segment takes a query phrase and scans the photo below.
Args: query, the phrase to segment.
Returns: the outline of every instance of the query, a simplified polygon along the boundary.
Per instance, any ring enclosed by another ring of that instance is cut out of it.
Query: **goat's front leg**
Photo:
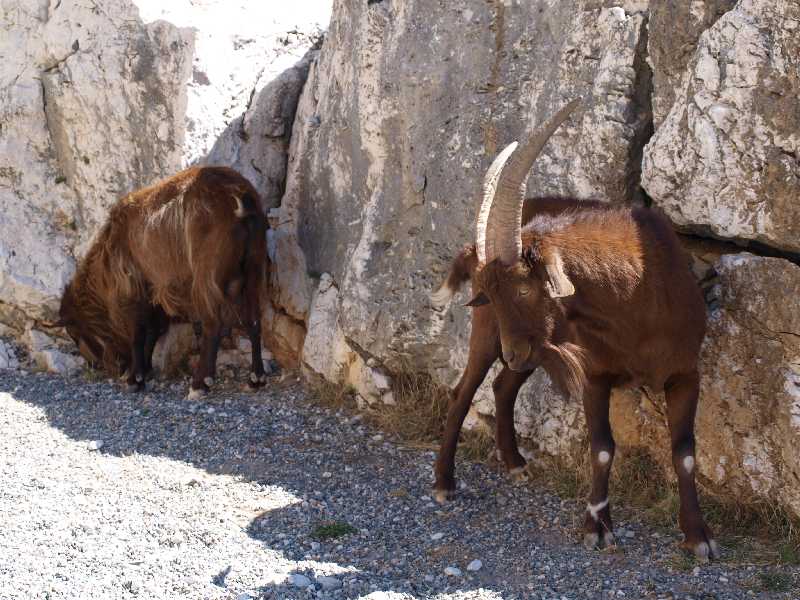
[[[147,356],[146,346],[148,334],[150,327],[151,311],[151,307],[139,307],[135,312],[133,338],[131,351],[132,361],[129,375],[126,381],[128,390],[139,392],[145,390],[145,378],[148,370],[147,365]]]
[[[220,321],[215,322],[205,322],[202,326],[202,337],[200,355],[194,371],[189,393],[187,399],[193,399],[201,397],[208,391],[214,380],[217,354],[222,335],[222,326]]]
[[[592,484],[584,524],[584,545],[589,549],[601,546],[608,547],[614,543],[613,527],[608,496],[608,482],[615,451],[615,446],[609,420],[609,402],[611,387],[609,382],[603,378],[592,378],[587,383],[583,397],[584,410],[589,434],[592,470]]]
[[[520,387],[534,371],[516,372],[505,366],[493,383],[496,411],[496,444],[503,462],[511,478],[517,481],[523,481],[528,479],[526,467],[527,463],[520,453],[517,445],[514,421],[514,409]]]
[[[456,449],[461,428],[475,394],[495,360],[499,357],[500,348],[496,325],[490,307],[474,308],[469,353],[467,366],[459,382],[453,391],[448,406],[448,412],[441,445],[434,468],[435,479],[434,490],[436,500],[441,503],[452,497],[456,489],[454,474]]]
[[[665,386],[667,413],[671,437],[672,461],[678,479],[680,500],[679,523],[685,539],[682,545],[694,553],[700,561],[719,557],[719,550],[711,531],[704,521],[700,510],[695,483],[695,469],[696,465],[695,452],[694,422],[699,392],[699,375],[696,371],[688,374],[682,374],[671,377]]]

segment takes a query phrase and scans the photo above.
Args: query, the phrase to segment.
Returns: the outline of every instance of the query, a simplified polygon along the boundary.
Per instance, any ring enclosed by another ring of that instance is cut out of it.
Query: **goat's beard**
[[[573,343],[566,342],[558,345],[546,343],[543,348],[551,358],[546,366],[551,377],[562,390],[574,398],[581,399],[587,382],[585,371],[585,352],[583,348]]]

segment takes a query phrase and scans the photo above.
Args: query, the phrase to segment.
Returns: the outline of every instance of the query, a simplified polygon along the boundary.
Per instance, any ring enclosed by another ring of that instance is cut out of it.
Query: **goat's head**
[[[58,321],[50,326],[63,327],[76,345],[82,357],[93,367],[101,366],[107,361],[106,351],[108,344],[107,338],[111,335],[110,331],[102,332],[93,326],[92,311],[88,306],[83,294],[77,288],[75,279],[66,286],[61,299]]]
[[[541,362],[543,350],[559,350],[550,344],[555,322],[556,299],[574,294],[575,289],[565,271],[561,257],[555,249],[542,251],[534,246],[523,247],[521,234],[522,207],[524,200],[527,174],[536,158],[551,135],[578,105],[577,99],[564,107],[524,144],[518,150],[516,141],[510,145],[495,159],[484,179],[483,200],[476,224],[476,249],[480,266],[476,274],[476,295],[468,305],[477,306],[491,303],[498,323],[504,359],[512,370],[523,371],[534,367]]]

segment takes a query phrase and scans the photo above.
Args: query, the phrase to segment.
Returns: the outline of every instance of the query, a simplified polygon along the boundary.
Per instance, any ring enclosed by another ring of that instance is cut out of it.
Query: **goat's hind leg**
[[[609,420],[609,403],[611,387],[609,382],[602,378],[593,378],[588,381],[584,392],[583,401],[590,441],[592,472],[592,483],[584,523],[584,545],[589,549],[600,546],[610,547],[614,542],[613,527],[608,496],[608,483],[615,450],[615,446]]]
[[[213,383],[215,374],[217,354],[222,336],[222,325],[220,321],[203,323],[202,328],[202,337],[200,355],[192,377],[188,399],[195,399],[203,396],[208,391]]]
[[[685,538],[683,546],[694,553],[697,558],[702,561],[719,557],[719,550],[711,531],[704,521],[700,510],[695,481],[695,448],[694,423],[699,391],[699,374],[695,372],[677,375],[670,378],[665,386],[667,413],[671,437],[672,461],[678,479],[680,500],[679,523]]]
[[[152,325],[151,321],[153,312],[149,305],[138,307],[134,310],[134,326],[132,347],[130,372],[126,382],[129,391],[139,392],[145,390],[145,381],[146,375],[149,370],[148,365],[149,361],[148,352],[148,339]]]
[[[262,354],[261,337],[261,317],[259,295],[258,290],[252,283],[245,288],[245,298],[244,307],[242,311],[245,325],[251,345],[251,371],[249,376],[248,383],[252,388],[257,388],[263,386],[267,380],[267,376],[264,369]]]

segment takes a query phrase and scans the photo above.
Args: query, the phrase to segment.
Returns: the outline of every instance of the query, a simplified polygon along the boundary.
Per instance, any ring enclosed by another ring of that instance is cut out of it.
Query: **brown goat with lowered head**
[[[679,521],[687,546],[700,560],[718,555],[718,548],[700,512],[695,483],[695,453],[694,420],[699,392],[698,356],[705,333],[705,304],[681,246],[668,221],[658,211],[644,208],[617,208],[566,200],[564,211],[545,211],[522,227],[525,176],[549,137],[577,106],[575,101],[561,110],[518,150],[516,142],[504,150],[491,166],[485,178],[483,203],[477,220],[475,249],[463,251],[455,261],[448,278],[433,298],[434,305],[444,306],[467,278],[472,280],[474,299],[468,304],[474,308],[468,363],[451,401],[442,445],[435,467],[437,500],[443,501],[456,489],[453,474],[456,439],[476,390],[497,358],[505,365],[493,384],[497,407],[497,444],[507,468],[518,474],[526,465],[516,446],[512,413],[520,385],[541,365],[555,383],[583,401],[591,446],[593,479],[584,525],[584,542],[589,548],[614,542],[608,495],[608,481],[615,448],[609,421],[609,398],[612,387],[645,385],[665,392],[674,468],[679,481],[680,501]]]
[[[248,332],[252,347],[251,386],[261,386],[266,380],[261,354],[260,311],[259,297],[267,263],[266,244],[266,221],[257,191],[242,175],[227,167],[193,167],[121,199],[110,209],[110,214],[62,296],[58,325],[64,326],[87,361],[115,373],[128,370],[128,385],[143,390],[155,342],[171,320],[199,321],[202,327],[201,353],[192,378],[190,398],[207,392],[215,374],[216,356],[224,327],[239,325]]]

